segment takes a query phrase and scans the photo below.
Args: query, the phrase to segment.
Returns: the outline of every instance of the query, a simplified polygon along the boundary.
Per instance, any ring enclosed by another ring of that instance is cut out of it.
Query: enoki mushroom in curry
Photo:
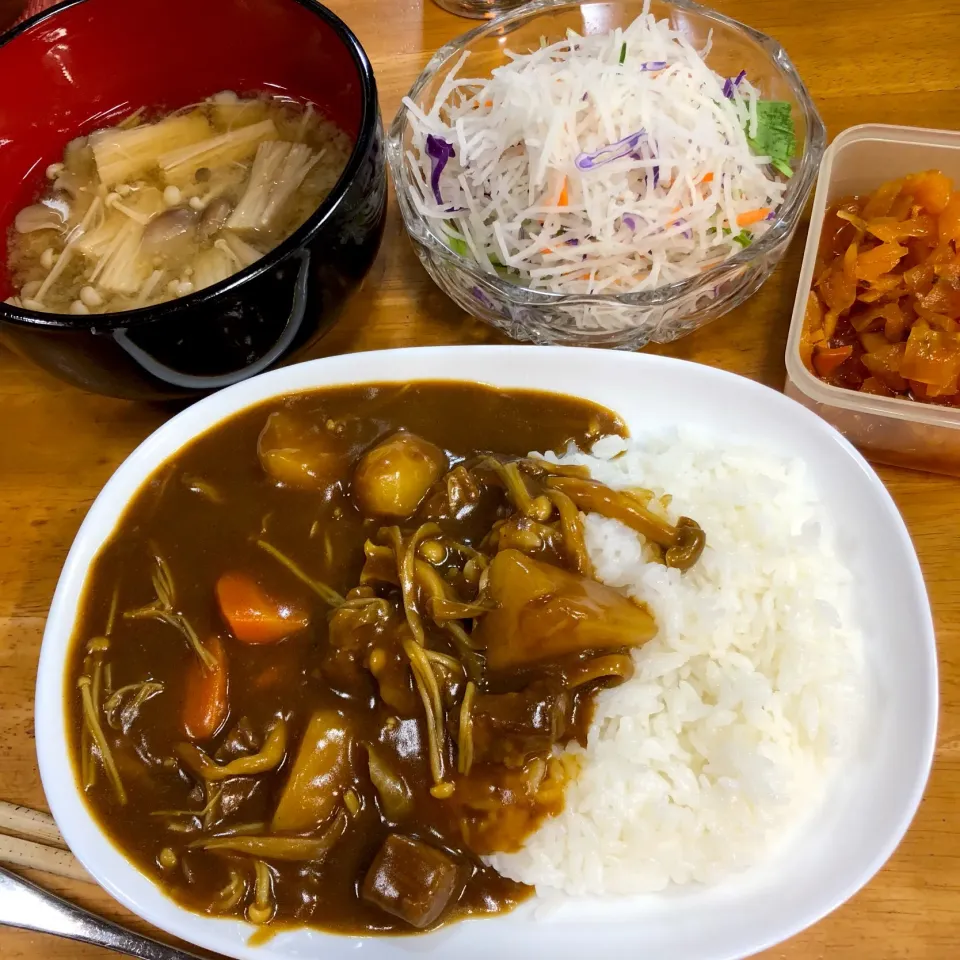
[[[463,916],[508,910],[530,892],[486,866],[483,855],[518,849],[543,820],[562,809],[566,784],[578,773],[567,743],[585,738],[596,693],[633,675],[633,652],[658,629],[649,610],[596,578],[585,541],[584,514],[611,517],[642,535],[648,555],[683,572],[696,563],[704,547],[704,533],[693,519],[670,524],[650,491],[612,490],[579,468],[528,455],[531,449],[559,451],[623,429],[613,414],[585,402],[546,394],[439,383],[326,390],[245,412],[201,438],[161,469],[139,495],[95,566],[78,637],[72,679],[79,778],[101,823],[123,850],[177,899],[196,910],[274,925],[305,923],[340,931],[401,932],[428,928]]]

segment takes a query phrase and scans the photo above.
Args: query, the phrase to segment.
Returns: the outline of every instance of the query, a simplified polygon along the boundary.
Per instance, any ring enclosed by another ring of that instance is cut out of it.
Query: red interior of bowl
[[[41,188],[45,166],[60,159],[67,141],[117,120],[138,107],[174,109],[228,88],[239,93],[273,92],[312,102],[353,137],[357,137],[363,109],[360,73],[351,51],[332,25],[303,0],[113,0],[84,0],[47,16],[0,47],[0,264],[6,264],[6,235],[15,213],[34,199]],[[4,269],[0,269],[0,300],[10,295]]]

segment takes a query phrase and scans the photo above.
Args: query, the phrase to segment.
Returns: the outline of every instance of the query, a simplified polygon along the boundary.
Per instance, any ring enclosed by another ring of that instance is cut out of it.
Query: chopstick
[[[66,850],[67,846],[60,833],[52,816],[37,810],[2,801],[0,801],[0,832],[30,839]]]
[[[89,874],[69,851],[52,817],[48,814],[25,807],[0,801],[0,862],[10,865],[35,869],[66,878],[93,881]]]
[[[92,882],[92,878],[73,855],[68,851],[21,839],[0,835],[0,862],[12,866],[27,867],[65,878],[81,880]]]

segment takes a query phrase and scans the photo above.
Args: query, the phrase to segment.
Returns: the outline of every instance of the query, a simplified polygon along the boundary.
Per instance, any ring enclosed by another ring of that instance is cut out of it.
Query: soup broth
[[[257,261],[300,227],[329,194],[346,165],[352,146],[347,134],[312,108],[284,98],[262,96],[242,98],[225,91],[202,102],[150,120],[141,109],[117,125],[68,142],[61,161],[47,168],[47,187],[35,203],[18,212],[8,238],[8,268],[17,294],[10,302],[33,310],[84,315],[132,309],[168,301],[215,284]]]

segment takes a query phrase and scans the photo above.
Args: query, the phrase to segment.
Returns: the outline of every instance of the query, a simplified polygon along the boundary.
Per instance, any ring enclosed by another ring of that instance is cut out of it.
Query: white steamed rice
[[[853,615],[851,575],[836,553],[828,519],[801,461],[781,459],[759,449],[723,447],[693,432],[626,442],[612,436],[597,442],[592,456],[572,451],[560,461],[588,465],[593,477],[615,488],[638,486],[673,495],[666,512],[672,521],[682,514],[697,519],[707,534],[707,546],[698,564],[685,574],[644,559],[642,538],[615,521],[590,514],[585,522],[588,549],[600,579],[647,603],[657,619],[659,634],[634,654],[638,670],[632,680],[600,694],[586,749],[571,745],[581,764],[580,776],[568,785],[565,811],[542,825],[520,852],[489,857],[494,868],[510,878],[576,895],[651,892],[673,883],[714,882],[763,858],[778,839],[816,808],[837,759],[850,751],[859,733],[862,699],[862,639]]]

